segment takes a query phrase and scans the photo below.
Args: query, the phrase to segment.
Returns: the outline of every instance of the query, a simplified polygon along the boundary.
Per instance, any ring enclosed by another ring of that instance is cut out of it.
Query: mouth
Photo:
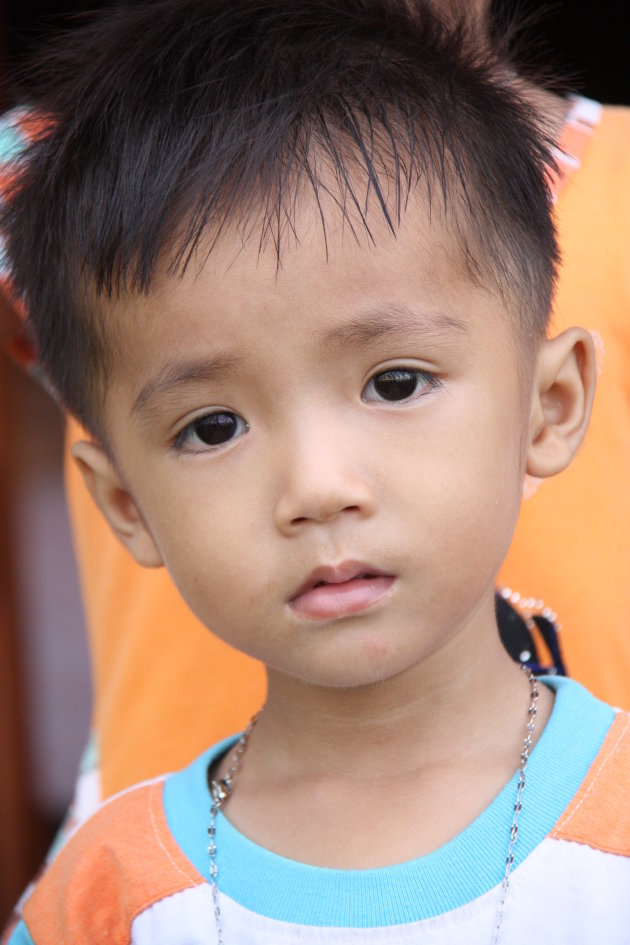
[[[370,608],[387,596],[396,579],[394,575],[387,574],[366,564],[354,562],[344,562],[339,565],[317,568],[291,598],[289,604],[292,610],[301,616],[317,620],[338,618],[361,612]]]

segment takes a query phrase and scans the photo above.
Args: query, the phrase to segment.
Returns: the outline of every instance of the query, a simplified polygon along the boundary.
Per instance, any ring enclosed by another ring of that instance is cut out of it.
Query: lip
[[[363,562],[347,561],[336,565],[320,567],[314,570],[289,601],[289,605],[293,611],[302,616],[317,620],[332,619],[362,612],[372,607],[386,596],[396,580],[394,576]]]

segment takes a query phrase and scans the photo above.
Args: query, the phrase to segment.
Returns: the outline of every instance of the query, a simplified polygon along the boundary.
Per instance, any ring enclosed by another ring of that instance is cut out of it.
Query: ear
[[[569,465],[583,439],[589,422],[596,381],[596,367],[594,347],[590,334],[585,329],[571,328],[553,339],[544,341],[537,356],[533,389],[526,471],[536,478],[546,478],[559,472]]]
[[[73,445],[71,453],[82,475],[88,490],[118,539],[125,545],[139,564],[146,567],[160,567],[163,563],[160,552],[133,497],[124,484],[118,472],[102,447],[92,442],[79,441]]]

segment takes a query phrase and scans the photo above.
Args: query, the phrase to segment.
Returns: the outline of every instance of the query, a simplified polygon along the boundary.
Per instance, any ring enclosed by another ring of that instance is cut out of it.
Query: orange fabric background
[[[601,369],[590,428],[583,446],[571,466],[559,476],[541,483],[534,495],[524,501],[513,543],[498,580],[523,596],[541,599],[559,616],[561,643],[569,675],[581,682],[597,696],[617,706],[630,710],[630,143],[630,109],[607,107],[583,157],[583,165],[565,187],[557,207],[557,221],[563,258],[551,334],[576,324],[598,333]]]

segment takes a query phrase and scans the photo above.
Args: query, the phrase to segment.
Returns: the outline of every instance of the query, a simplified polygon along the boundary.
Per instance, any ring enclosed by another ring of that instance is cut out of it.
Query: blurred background
[[[88,730],[90,715],[90,677],[80,598],[65,507],[62,474],[62,417],[46,394],[0,354],[0,926],[26,882],[38,866],[70,800],[76,768]],[[630,103],[630,79],[622,2],[579,4],[571,2],[529,2],[515,3],[524,14],[536,14],[530,33],[541,61],[550,62],[581,94],[612,103]],[[72,25],[70,14],[117,3],[22,0],[0,3],[0,105],[4,110],[15,102],[15,78],[28,56],[55,27]]]

